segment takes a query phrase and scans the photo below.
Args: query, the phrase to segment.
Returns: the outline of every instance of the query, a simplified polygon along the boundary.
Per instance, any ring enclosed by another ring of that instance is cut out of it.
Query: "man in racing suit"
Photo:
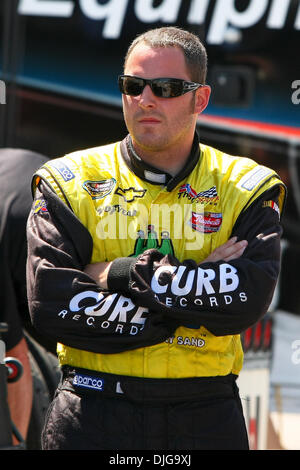
[[[195,129],[198,114],[205,110],[211,89],[205,84],[207,54],[197,37],[173,27],[150,31],[132,43],[125,60],[125,74],[122,86],[124,115],[129,134],[122,142],[78,152],[51,161],[37,172],[33,181],[35,198],[28,224],[28,300],[34,327],[58,341],[58,354],[63,373],[62,380],[48,414],[43,436],[43,449],[248,449],[247,435],[236,380],[242,366],[243,354],[239,334],[265,314],[271,301],[279,270],[280,258],[280,214],[284,205],[285,187],[273,171],[247,158],[234,157],[200,143]]]

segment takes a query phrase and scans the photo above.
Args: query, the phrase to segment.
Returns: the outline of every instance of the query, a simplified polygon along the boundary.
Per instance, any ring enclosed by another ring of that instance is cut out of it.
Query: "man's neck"
[[[175,176],[171,175],[168,168],[165,170],[161,170],[150,163],[146,163],[143,159],[141,159],[133,149],[133,146],[131,142],[131,138],[129,134],[122,140],[120,148],[122,157],[127,165],[136,175],[142,179],[152,183],[153,184],[165,185],[168,191],[170,191],[176,187],[184,178],[190,174],[199,160],[200,152],[199,139],[197,133],[194,136],[192,148],[185,165],[177,172]]]

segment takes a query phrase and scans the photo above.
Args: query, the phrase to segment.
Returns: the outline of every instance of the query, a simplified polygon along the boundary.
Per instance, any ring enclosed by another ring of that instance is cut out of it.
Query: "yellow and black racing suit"
[[[37,329],[58,341],[58,356],[64,371],[72,372],[72,390],[95,389],[117,389],[121,398],[139,395],[141,385],[146,402],[151,396],[160,399],[149,384],[149,394],[144,385],[154,381],[161,390],[167,384],[167,395],[171,396],[170,383],[178,401],[189,397],[189,384],[205,380],[209,383],[208,396],[214,396],[210,387],[237,376],[242,368],[243,354],[239,334],[265,314],[271,301],[279,271],[281,226],[280,218],[285,198],[285,187],[275,172],[246,158],[234,157],[199,143],[196,136],[188,162],[182,171],[173,177],[141,162],[134,153],[128,136],[122,142],[78,152],[50,161],[37,172],[34,179],[35,200],[28,224],[29,257],[28,262],[28,300],[33,323]],[[208,255],[232,236],[248,240],[248,246],[242,257],[231,261],[204,262]],[[107,290],[102,289],[83,271],[86,264],[112,260]],[[191,397],[200,396],[191,385]],[[136,388],[129,386],[134,378]]]

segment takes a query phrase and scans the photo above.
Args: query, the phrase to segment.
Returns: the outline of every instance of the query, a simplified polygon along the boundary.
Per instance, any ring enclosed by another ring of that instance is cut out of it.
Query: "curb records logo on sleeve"
[[[93,199],[98,199],[103,198],[110,194],[116,183],[116,181],[114,178],[110,178],[105,180],[95,181],[88,180],[83,183],[83,187]]]
[[[202,233],[211,233],[216,232],[220,229],[222,222],[222,213],[217,213],[209,212],[199,213],[192,211],[191,217],[189,221],[189,225],[195,230]]]

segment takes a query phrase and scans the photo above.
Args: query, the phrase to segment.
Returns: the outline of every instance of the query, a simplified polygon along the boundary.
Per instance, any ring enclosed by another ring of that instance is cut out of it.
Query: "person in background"
[[[8,330],[1,335],[6,347],[6,356],[18,359],[23,367],[23,373],[19,380],[8,384],[7,396],[11,418],[22,437],[26,440],[32,407],[33,391],[31,369],[28,354],[28,347],[24,335],[23,322],[29,320],[26,287],[26,260],[27,256],[26,223],[32,204],[32,194],[30,185],[32,177],[32,173],[49,159],[37,153],[22,149],[4,148],[0,150],[0,282],[1,286],[0,293],[0,315],[1,321],[7,324]],[[18,445],[18,440],[13,435],[13,443]]]

